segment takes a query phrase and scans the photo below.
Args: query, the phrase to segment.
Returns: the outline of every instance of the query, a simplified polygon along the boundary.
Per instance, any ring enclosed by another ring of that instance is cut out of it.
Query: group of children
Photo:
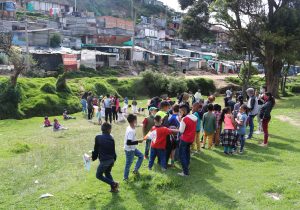
[[[53,127],[53,131],[67,130],[68,128],[65,127],[60,124],[57,118],[55,118],[53,122],[55,123],[52,124],[51,122],[48,117],[49,116],[45,116],[44,118],[43,127],[47,128],[48,127]],[[68,114],[67,109],[64,109],[63,115],[63,119],[66,120],[72,119],[76,119],[76,117],[74,117]]]

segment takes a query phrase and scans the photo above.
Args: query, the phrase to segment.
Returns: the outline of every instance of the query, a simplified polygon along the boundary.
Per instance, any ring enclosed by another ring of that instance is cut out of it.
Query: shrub
[[[49,83],[45,83],[40,89],[42,89],[40,90],[46,93],[54,94],[56,91],[55,90],[55,86]]]
[[[153,72],[151,70],[147,70],[141,73],[142,79],[142,83],[144,86],[143,90],[144,92],[145,90],[144,95],[154,96],[157,96],[162,94],[168,92],[168,77],[163,74],[159,73]]]
[[[187,80],[187,87],[189,91],[195,92],[199,89],[200,89],[202,94],[204,95],[208,95],[213,94],[216,90],[216,88],[212,80],[210,80],[202,78],[197,78],[195,79]]]
[[[60,34],[56,33],[54,33],[50,38],[50,46],[53,48],[59,47],[62,41],[61,38]]]
[[[293,93],[300,93],[300,84],[295,84],[290,86],[290,91]]]
[[[184,78],[175,79],[173,78],[169,80],[168,87],[168,92],[170,96],[175,96],[179,93],[182,93],[187,91],[188,89],[186,80],[182,79]]]
[[[65,74],[61,75],[60,75],[57,80],[56,85],[56,91],[59,92],[65,92],[70,93],[71,91],[70,89],[67,85],[66,78]]]
[[[102,83],[96,83],[95,85],[95,89],[96,93],[98,96],[107,94],[108,92],[108,90],[106,86]]]

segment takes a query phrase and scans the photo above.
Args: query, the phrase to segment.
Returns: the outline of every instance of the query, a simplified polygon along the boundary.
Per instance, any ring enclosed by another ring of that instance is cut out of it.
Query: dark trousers
[[[189,175],[189,171],[190,157],[190,149],[191,143],[188,143],[184,141],[180,140],[179,151],[179,155],[183,171],[185,175]]]
[[[93,117],[93,108],[88,108],[88,118],[90,121]]]
[[[105,122],[108,122],[108,117],[111,124],[112,122],[112,109],[110,108],[105,108]]]
[[[150,155],[149,166],[147,166],[151,169],[152,168],[156,157],[158,156],[158,159],[159,157],[161,167],[165,169],[167,168],[166,157],[166,150],[164,149],[159,149],[151,148],[150,153]]]
[[[147,139],[146,141],[145,150],[145,156],[149,156],[149,152],[150,148],[151,140]]]
[[[112,115],[113,121],[117,121],[118,120],[117,109],[116,111],[116,106],[112,106]]]
[[[263,119],[262,124],[262,126],[264,134],[264,144],[268,144],[268,139],[269,135],[268,130],[268,126],[271,119]]]
[[[96,178],[108,184],[112,187],[114,183],[115,183],[111,174],[111,171],[115,161],[113,160],[115,159],[109,159],[111,160],[100,161],[100,165],[98,167],[96,174]],[[103,177],[103,172],[106,175],[104,176]]]
[[[167,137],[166,146],[166,163],[168,164],[170,157],[170,156],[172,152],[173,146],[172,142],[170,138],[170,136]]]
[[[250,130],[249,133],[248,138],[252,138],[253,133],[254,129],[254,119],[256,115],[249,115],[248,119],[249,117],[249,126]]]

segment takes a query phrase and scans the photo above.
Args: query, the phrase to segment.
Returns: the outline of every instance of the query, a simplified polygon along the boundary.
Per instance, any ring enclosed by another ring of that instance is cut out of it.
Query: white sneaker
[[[189,176],[183,173],[185,172],[181,172],[179,173],[178,174],[178,175],[184,177]]]
[[[255,131],[254,134],[258,135],[262,134],[262,132],[258,130],[259,131]]]

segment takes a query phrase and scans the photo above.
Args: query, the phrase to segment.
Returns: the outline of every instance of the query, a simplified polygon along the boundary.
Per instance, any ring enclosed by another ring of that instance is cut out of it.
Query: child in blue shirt
[[[235,120],[237,124],[237,132],[240,143],[240,153],[243,153],[244,149],[245,141],[246,128],[247,118],[246,112],[247,110],[247,106],[243,104],[240,108],[236,119]]]

